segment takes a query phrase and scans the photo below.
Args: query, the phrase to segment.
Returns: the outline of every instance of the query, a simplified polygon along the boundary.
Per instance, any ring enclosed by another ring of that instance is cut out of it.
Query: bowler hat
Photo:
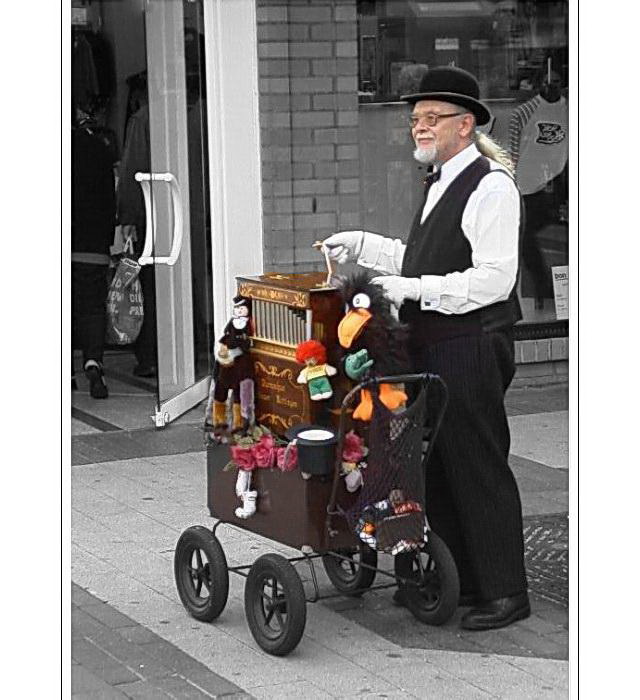
[[[448,67],[436,67],[427,71],[421,79],[417,93],[401,96],[401,99],[413,104],[421,100],[438,100],[462,106],[475,115],[477,125],[481,126],[489,122],[491,115],[489,111],[479,100],[479,86],[476,78],[470,73],[460,68],[446,66]]]

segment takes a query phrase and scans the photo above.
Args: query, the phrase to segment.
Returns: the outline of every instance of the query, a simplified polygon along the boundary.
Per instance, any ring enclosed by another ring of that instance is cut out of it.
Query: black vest
[[[499,172],[510,178],[508,173],[502,170],[491,171],[489,160],[481,155],[463,170],[453,181],[422,224],[420,223],[424,202],[420,207],[413,222],[403,260],[402,277],[419,277],[423,275],[435,275],[442,276],[452,272],[460,272],[472,267],[471,246],[462,229],[462,217],[469,198],[477,188],[482,178],[490,172]],[[420,346],[460,336],[475,335],[485,332],[509,328],[522,317],[515,284],[508,299],[467,313],[446,315],[436,311],[421,311],[419,301],[405,301],[400,312],[400,318],[412,327],[412,345]],[[520,218],[519,241],[524,229],[524,210],[520,198]]]

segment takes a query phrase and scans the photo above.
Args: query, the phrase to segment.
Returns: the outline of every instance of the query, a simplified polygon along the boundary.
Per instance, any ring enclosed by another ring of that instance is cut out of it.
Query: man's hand
[[[398,308],[402,305],[405,300],[410,300],[419,301],[421,296],[421,280],[418,278],[410,278],[393,275],[388,276],[379,276],[372,279],[371,282],[382,287],[385,296],[392,304]]]
[[[369,358],[367,349],[362,349],[354,353],[346,356],[345,361],[345,372],[349,378],[358,382],[366,372],[374,363],[373,359]]]
[[[356,261],[361,251],[364,235],[364,231],[343,231],[333,234],[324,240],[323,244],[328,250],[329,257],[334,260],[339,264]]]

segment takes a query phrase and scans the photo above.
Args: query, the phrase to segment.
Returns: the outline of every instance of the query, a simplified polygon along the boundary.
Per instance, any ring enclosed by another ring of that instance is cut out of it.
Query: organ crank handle
[[[328,248],[324,245],[322,241],[317,241],[312,244],[312,247],[317,249],[323,253],[325,261],[327,268],[327,277],[324,286],[331,286],[331,279],[333,275],[333,263],[329,256]]]

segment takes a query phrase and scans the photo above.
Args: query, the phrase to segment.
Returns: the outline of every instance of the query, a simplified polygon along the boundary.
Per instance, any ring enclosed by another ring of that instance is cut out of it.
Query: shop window
[[[361,102],[386,102],[396,100],[416,86],[424,70],[434,66],[457,65],[473,72],[479,81],[483,98],[525,100],[540,88],[550,60],[552,70],[560,76],[565,87],[568,68],[568,1],[494,0],[451,0],[446,2],[427,0],[362,0],[358,5],[360,60],[359,96]]]
[[[453,65],[470,70],[479,80],[481,97],[491,109],[493,118],[486,130],[509,151],[516,163],[516,178],[524,197],[527,219],[519,290],[526,321],[554,321],[565,316],[556,312],[552,268],[568,264],[568,0],[521,0],[361,0],[357,3],[358,21],[360,129],[372,133],[379,129],[388,131],[361,140],[361,157],[368,160],[367,142],[377,149],[380,143],[405,145],[410,137],[398,137],[399,120],[389,115],[407,109],[397,102],[401,95],[415,92],[425,71],[436,66]],[[387,149],[389,164],[397,169],[401,151],[393,153]],[[381,226],[393,218],[393,202],[389,202],[389,213],[379,217]],[[369,109],[368,105],[385,105],[385,119]],[[364,210],[371,212],[380,206],[379,189],[377,203],[363,202]],[[382,167],[386,175],[393,168]]]

